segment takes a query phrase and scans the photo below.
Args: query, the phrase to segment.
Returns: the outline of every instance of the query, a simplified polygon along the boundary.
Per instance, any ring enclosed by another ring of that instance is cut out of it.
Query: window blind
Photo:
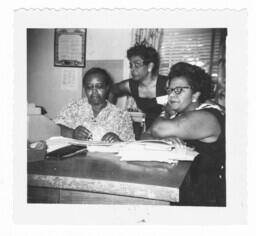
[[[160,58],[160,66],[159,70],[160,74],[167,75],[169,72],[171,66],[176,63],[181,61],[190,63],[201,67],[205,69],[212,76],[213,82],[217,82],[219,71],[219,67],[221,55],[220,42],[223,29],[164,29],[159,50]]]

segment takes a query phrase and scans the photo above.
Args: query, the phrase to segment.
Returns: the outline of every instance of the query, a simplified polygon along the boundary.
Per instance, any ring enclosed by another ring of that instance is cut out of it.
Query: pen
[[[67,158],[72,157],[80,153],[82,153],[88,150],[86,149],[88,148],[85,148],[81,149],[70,154],[68,154],[62,157],[61,159],[63,159]]]

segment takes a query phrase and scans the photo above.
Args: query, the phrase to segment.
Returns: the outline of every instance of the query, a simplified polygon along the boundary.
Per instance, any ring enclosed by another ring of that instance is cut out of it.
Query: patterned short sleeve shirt
[[[94,141],[100,141],[103,136],[108,132],[112,132],[118,135],[122,141],[128,141],[135,139],[132,122],[131,118],[128,112],[122,110],[107,101],[107,105],[100,112],[95,118],[93,112],[91,105],[88,102],[86,98],[79,99],[81,100],[70,102],[60,113],[54,120],[56,124],[60,124],[70,128],[74,129],[79,126],[84,126],[92,132],[93,137],[92,137]]]

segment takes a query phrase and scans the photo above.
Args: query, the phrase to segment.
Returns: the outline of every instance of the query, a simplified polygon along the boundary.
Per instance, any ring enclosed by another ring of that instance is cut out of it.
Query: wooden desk
[[[87,156],[83,155],[64,160],[46,160],[28,163],[28,202],[33,203],[65,203],[122,204],[170,204],[171,202],[178,203],[182,201],[186,194],[186,187],[188,183],[188,173],[192,162],[180,162],[175,166],[167,164],[153,162],[147,163],[124,162],[119,160],[119,158],[107,153],[88,153]]]

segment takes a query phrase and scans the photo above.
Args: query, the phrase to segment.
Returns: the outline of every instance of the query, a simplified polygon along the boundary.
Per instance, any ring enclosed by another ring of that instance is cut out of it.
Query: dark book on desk
[[[55,159],[56,160],[60,160],[73,157],[77,155],[78,154],[82,154],[82,153],[86,154],[87,152],[87,147],[83,146],[75,145],[69,145],[55,150],[51,152],[47,153],[46,158],[46,159],[51,160]]]

